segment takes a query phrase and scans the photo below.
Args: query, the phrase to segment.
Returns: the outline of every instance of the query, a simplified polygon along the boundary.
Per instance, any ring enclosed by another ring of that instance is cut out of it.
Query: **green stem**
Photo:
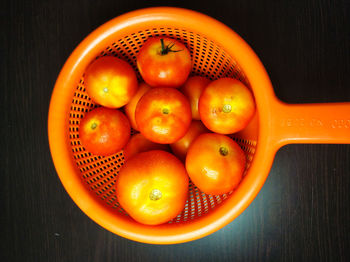
[[[166,46],[165,48],[164,41],[161,37],[160,42],[161,40],[161,49],[162,47],[161,52],[162,55],[166,55],[168,52],[167,48],[168,49]]]
[[[165,46],[164,41],[161,37],[160,41],[161,43],[161,55],[166,55],[170,52],[176,52],[183,51],[182,49],[180,50],[172,50],[172,48],[173,48],[175,44],[173,43],[168,44],[170,45]]]

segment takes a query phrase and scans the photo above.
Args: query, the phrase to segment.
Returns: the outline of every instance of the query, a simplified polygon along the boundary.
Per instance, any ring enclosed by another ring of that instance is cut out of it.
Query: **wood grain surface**
[[[102,1],[64,0],[33,1],[5,0],[0,3],[1,46],[0,99],[1,112],[0,158],[1,170],[0,194],[1,244],[0,261],[154,261],[349,261],[350,204],[350,145],[292,145],[284,147],[277,153],[270,175],[258,196],[242,215],[225,227],[212,235],[192,242],[175,245],[149,245],[131,241],[110,233],[89,219],[74,203],[65,191],[55,171],[50,154],[47,135],[47,121],[49,101],[55,81],[64,62],[80,41],[95,28],[112,18],[128,11],[148,6],[177,6],[193,9],[209,15],[225,23],[243,37],[252,47],[261,59],[270,75],[277,96],[283,100],[290,103],[350,101],[350,0],[276,1],[244,0],[228,1],[134,1],[106,0]]]

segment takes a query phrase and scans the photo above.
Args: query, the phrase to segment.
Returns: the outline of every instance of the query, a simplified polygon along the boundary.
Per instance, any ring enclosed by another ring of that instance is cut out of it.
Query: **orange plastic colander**
[[[291,105],[279,101],[275,96],[268,76],[261,62],[247,43],[228,27],[214,19],[200,13],[184,9],[163,7],[138,10],[120,16],[104,24],[89,35],[74,51],[66,62],[56,82],[50,104],[48,123],[48,133],[51,152],[55,167],[62,183],[74,202],[92,219],[100,225],[118,235],[141,242],[163,244],[180,243],[200,238],[218,230],[229,223],[245,210],[258,193],[267,177],[276,151],[282,146],[289,143],[350,143],[350,103],[342,103]],[[182,213],[168,223],[157,226],[149,226],[140,224],[131,219],[119,205],[115,195],[115,180],[124,161],[122,151],[109,157],[95,156],[85,150],[80,143],[78,133],[79,124],[84,115],[96,106],[90,99],[84,89],[84,71],[93,60],[105,55],[113,55],[121,58],[130,63],[136,69],[135,56],[147,38],[158,35],[164,35],[181,40],[191,51],[193,62],[192,74],[204,76],[213,79],[224,77],[235,77],[250,87],[254,94],[257,106],[257,113],[253,120],[245,130],[232,136],[247,153],[248,162],[244,178],[238,188],[229,194],[219,195],[206,195],[191,184],[189,188],[189,197],[185,208]]]

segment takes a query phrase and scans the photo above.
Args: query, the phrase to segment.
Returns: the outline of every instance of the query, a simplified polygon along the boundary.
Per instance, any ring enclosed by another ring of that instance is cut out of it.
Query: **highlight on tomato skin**
[[[150,37],[142,46],[136,58],[137,66],[142,77],[146,83],[153,87],[169,87],[178,88],[185,82],[191,70],[192,66],[191,54],[185,45],[181,42],[175,39],[163,36],[158,37]]]
[[[82,120],[79,126],[79,136],[81,143],[86,150],[96,155],[107,156],[119,152],[127,143],[129,141],[131,128],[128,119],[123,113],[116,109],[112,109],[103,107],[98,107],[87,113]]]
[[[193,183],[203,192],[207,194],[218,195],[228,193],[237,187],[242,179],[246,163],[246,157],[244,152],[236,142],[227,136],[221,134],[211,133],[206,133],[198,136],[192,143],[188,150],[186,158],[186,170]]]
[[[199,114],[204,125],[210,130],[216,133],[223,134],[232,134],[242,130],[247,126],[253,117],[255,112],[255,101],[252,93],[243,83],[236,79],[230,78],[220,78],[220,79],[212,81],[204,90],[201,95],[199,101]]]
[[[86,91],[91,99],[96,103],[105,107],[112,108],[119,108],[127,104],[137,91],[138,85],[136,74],[132,66],[123,60],[113,56],[105,56],[99,58],[90,64],[86,70],[84,79]]]
[[[192,118],[191,113],[190,105],[186,97],[179,91],[173,88],[161,87],[163,88],[153,88],[143,95],[137,105],[135,114],[136,122],[140,132],[148,139],[156,143],[165,144],[170,144],[175,142],[185,135],[191,123]]]
[[[169,151],[169,146],[165,144],[158,144],[151,141],[145,138],[141,133],[137,133],[132,136],[131,137],[129,141],[124,148],[123,151],[125,161],[141,152],[145,152],[153,150],[158,150]]]
[[[151,150],[153,151],[143,152],[138,154],[126,161],[120,170],[115,185],[117,199],[123,209],[137,222],[148,225],[157,225],[165,223],[176,217],[184,208],[188,197],[188,191],[189,179],[184,166],[175,156],[167,152],[159,150]]]

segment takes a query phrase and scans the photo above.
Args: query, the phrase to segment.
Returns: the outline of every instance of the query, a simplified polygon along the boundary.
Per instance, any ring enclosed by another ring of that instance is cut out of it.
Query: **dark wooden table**
[[[110,233],[93,222],[75,205],[63,188],[52,164],[47,137],[47,119],[50,96],[57,76],[65,60],[80,41],[95,28],[112,18],[128,11],[148,6],[167,5],[184,7],[203,12],[225,23],[242,36],[253,48],[260,57],[270,75],[276,93],[279,98],[290,103],[350,101],[350,0],[276,1],[244,0],[222,2],[218,1],[160,1],[156,2],[128,0],[124,1],[113,0],[95,1],[69,0],[31,1],[5,1],[0,3],[1,45],[0,105],[2,110],[0,150],[1,175],[0,192],[1,244],[0,261],[229,261],[348,261],[350,223],[350,145],[292,145],[282,148],[277,154],[270,174],[261,192],[245,212],[229,225],[208,237],[188,243],[168,246],[150,245],[134,242]]]

